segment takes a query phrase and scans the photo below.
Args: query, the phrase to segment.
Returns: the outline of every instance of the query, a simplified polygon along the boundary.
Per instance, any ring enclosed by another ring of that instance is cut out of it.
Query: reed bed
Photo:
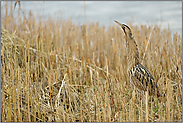
[[[135,92],[131,90],[127,70],[127,58],[124,34],[115,23],[107,28],[103,26],[99,26],[99,23],[92,23],[81,25],[77,25],[73,23],[72,18],[66,21],[60,20],[56,20],[50,18],[44,22],[40,20],[36,20],[30,11],[28,17],[24,16],[23,20],[20,16],[22,10],[17,17],[13,16],[13,6],[7,5],[4,14],[1,15],[1,121],[6,122],[96,122],[182,122],[182,38],[177,32],[173,33],[168,29],[162,29],[157,25],[148,26],[146,25],[133,25],[133,23],[128,23],[132,30],[139,48],[140,60],[152,73],[159,87],[160,91],[163,96],[163,98],[151,97],[147,94],[140,98]],[[12,9],[7,9],[9,7]]]

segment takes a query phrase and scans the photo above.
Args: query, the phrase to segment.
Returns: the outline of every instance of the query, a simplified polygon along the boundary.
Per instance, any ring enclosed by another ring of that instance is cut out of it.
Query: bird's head
[[[132,35],[132,31],[131,30],[127,25],[119,23],[118,21],[114,20],[121,28],[124,32],[127,38],[128,37],[133,38]]]

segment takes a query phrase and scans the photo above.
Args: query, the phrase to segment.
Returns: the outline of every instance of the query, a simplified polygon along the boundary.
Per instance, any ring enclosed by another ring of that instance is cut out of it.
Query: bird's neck
[[[128,37],[131,39],[126,39],[127,54],[127,60],[128,66],[128,70],[132,69],[131,68],[139,63],[139,53],[137,44],[134,38],[132,37]]]

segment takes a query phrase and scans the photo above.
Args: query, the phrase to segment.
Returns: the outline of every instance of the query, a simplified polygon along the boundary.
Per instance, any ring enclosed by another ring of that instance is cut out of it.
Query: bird
[[[114,21],[120,26],[121,30],[125,33],[126,46],[127,50],[127,65],[128,63],[127,72],[130,79],[130,85],[133,91],[135,89],[139,92],[144,92],[144,93],[148,91],[148,92],[150,96],[155,95],[158,97],[162,97],[158,88],[157,83],[156,83],[154,78],[150,71],[139,62],[139,52],[137,44],[133,35],[132,36],[132,31],[130,28],[130,27],[115,20]]]

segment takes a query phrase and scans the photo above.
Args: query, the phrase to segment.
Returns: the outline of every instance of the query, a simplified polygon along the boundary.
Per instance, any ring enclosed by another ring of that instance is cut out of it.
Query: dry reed
[[[28,17],[21,18],[20,15],[14,18],[12,6],[6,5],[1,17],[1,122],[10,122],[14,121],[21,122],[44,122],[48,121],[65,122],[95,122],[143,122],[147,121],[154,122],[182,122],[182,37],[176,33],[172,34],[169,29],[162,29],[156,25],[150,26],[143,25],[137,26],[129,25],[132,29],[135,38],[139,47],[141,61],[152,73],[159,87],[163,97],[158,99],[155,97],[148,97],[148,94],[141,98],[132,91],[129,84],[129,80],[127,72],[126,51],[124,36],[123,32],[114,24],[105,29],[105,27],[100,27],[98,23],[92,23],[81,26],[73,24],[72,20],[64,21],[60,20],[56,21],[49,19],[44,22],[35,19],[30,10]]]

